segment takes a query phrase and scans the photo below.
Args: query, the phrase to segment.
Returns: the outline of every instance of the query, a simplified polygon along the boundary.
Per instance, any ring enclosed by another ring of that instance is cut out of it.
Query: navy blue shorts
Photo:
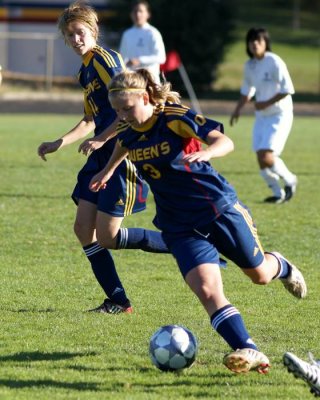
[[[109,180],[105,189],[96,193],[89,190],[89,184],[93,176],[99,172],[104,168],[108,161],[110,154],[102,148],[95,151],[89,156],[86,163],[79,173],[77,183],[72,194],[72,198],[77,205],[80,198],[97,205],[98,210],[116,217],[124,217],[131,214],[142,211],[146,208],[146,200],[148,193],[148,186],[144,180],[138,175],[136,169],[132,163],[126,159],[121,163],[110,180]]]
[[[181,272],[184,277],[192,269],[200,264],[209,263],[219,264],[219,256],[220,254],[232,261],[241,268],[254,268],[258,266],[263,262],[264,256],[264,252],[259,240],[256,228],[254,224],[249,210],[238,201],[233,206],[229,208],[220,216],[207,225],[198,228],[191,231],[175,233],[163,233],[163,238],[170,251],[176,259]]]

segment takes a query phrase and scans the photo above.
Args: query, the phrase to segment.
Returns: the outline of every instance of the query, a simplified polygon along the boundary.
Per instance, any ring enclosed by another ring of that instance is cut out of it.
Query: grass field
[[[320,138],[317,128],[320,118],[296,118],[293,130],[283,156],[289,166],[300,177],[297,196],[289,203],[277,206],[263,204],[261,200],[269,194],[258,174],[255,158],[250,148],[252,118],[243,117],[235,128],[228,128],[226,117],[221,117],[236,146],[235,153],[213,163],[236,188],[240,197],[251,209],[258,227],[265,250],[279,250],[298,265],[304,273],[309,289],[308,298],[300,301],[289,295],[277,281],[267,287],[253,286],[232,262],[223,273],[226,293],[232,303],[241,311],[251,335],[273,364],[268,376],[251,373],[244,376],[233,375],[220,362],[229,346],[211,329],[208,318],[199,303],[183,282],[173,259],[168,255],[153,255],[134,250],[114,252],[118,269],[135,309],[132,315],[95,315],[83,312],[103,301],[103,294],[94,279],[87,261],[73,234],[73,222],[75,207],[69,197],[78,170],[84,160],[74,145],[48,157],[46,164],[35,155],[39,142],[53,139],[67,130],[78,120],[79,116],[31,115],[0,115],[1,168],[0,211],[1,218],[0,345],[0,399],[91,399],[133,400],[194,399],[312,399],[305,384],[287,373],[281,361],[284,351],[292,351],[304,358],[309,350],[320,357],[319,332],[319,203],[319,152]],[[172,323],[183,324],[193,331],[200,343],[197,361],[192,368],[179,374],[162,373],[152,366],[148,356],[148,340],[159,326]],[[153,201],[150,197],[148,211],[126,219],[125,225],[152,227]]]

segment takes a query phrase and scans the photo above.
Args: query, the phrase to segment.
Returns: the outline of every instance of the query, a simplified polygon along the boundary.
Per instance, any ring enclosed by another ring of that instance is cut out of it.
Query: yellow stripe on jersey
[[[205,141],[196,135],[194,131],[188,124],[181,120],[175,120],[168,122],[167,125],[175,134],[184,138],[193,138],[198,140],[203,143],[207,143]]]
[[[117,67],[117,64],[113,56],[106,50],[100,47],[101,46],[96,46],[95,49],[96,53],[100,55],[105,61],[107,65],[107,66],[112,67]],[[119,58],[120,60],[120,55]]]
[[[93,116],[93,113],[89,103],[85,92],[84,93],[84,111],[85,115],[92,116]]]
[[[124,215],[125,216],[132,214],[132,211],[135,203],[136,195],[136,170],[133,164],[127,159],[125,159],[127,169],[126,180],[126,186],[127,190],[126,195],[126,202],[125,206]]]
[[[120,121],[117,126],[116,129],[116,135],[117,135],[123,131],[124,131],[130,127],[130,124],[125,122]]]
[[[168,112],[164,113],[168,116],[171,115],[177,115],[181,116],[185,115],[185,112],[181,112],[174,111],[170,112]]]
[[[99,75],[102,80],[106,85],[111,81],[111,77],[103,66],[95,59],[94,59],[93,63],[94,67],[97,71]]]
[[[256,227],[255,227],[251,216],[247,209],[242,206],[239,202],[237,202],[234,204],[234,208],[242,215],[248,226],[255,240],[257,245],[262,253],[264,253],[264,251],[259,239]]]
[[[88,52],[87,54],[82,61],[83,65],[86,67],[88,66],[93,56],[94,55],[92,51]]]
[[[181,105],[180,107],[176,107],[166,106],[164,108],[164,113],[167,115],[173,115],[175,114],[180,115],[184,115],[188,112],[189,108]]]

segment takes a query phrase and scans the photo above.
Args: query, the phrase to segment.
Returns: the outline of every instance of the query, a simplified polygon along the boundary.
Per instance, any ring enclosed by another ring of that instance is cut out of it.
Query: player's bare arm
[[[265,101],[255,102],[255,109],[258,110],[262,110],[267,108],[277,102],[284,98],[289,94],[287,93],[279,93],[277,94],[268,100]]]
[[[90,117],[85,116],[77,125],[64,135],[60,138],[54,141],[50,142],[43,142],[38,148],[38,155],[45,161],[47,161],[45,155],[56,151],[63,147],[73,143],[78,140],[82,138],[88,134],[94,129],[95,125],[93,121]]]
[[[78,151],[88,156],[89,155],[94,151],[102,147],[105,143],[116,135],[116,127],[119,121],[118,117],[114,122],[110,125],[100,134],[92,138],[87,139],[83,142],[80,145]]]
[[[94,176],[90,182],[89,187],[93,192],[97,192],[101,189],[105,189],[107,181],[111,178],[114,172],[121,162],[126,158],[128,154],[128,150],[120,146],[119,143],[116,143],[112,155],[104,169]]]
[[[231,152],[234,148],[233,141],[227,136],[216,130],[212,130],[207,136],[206,140],[208,147],[200,151],[189,154],[186,154],[183,158],[183,160],[189,163],[196,162],[204,161],[208,161],[212,158],[217,158],[222,157]]]
[[[240,115],[240,112],[246,103],[250,101],[250,97],[249,96],[241,95],[235,108],[230,118],[230,125],[232,126],[237,122]]]

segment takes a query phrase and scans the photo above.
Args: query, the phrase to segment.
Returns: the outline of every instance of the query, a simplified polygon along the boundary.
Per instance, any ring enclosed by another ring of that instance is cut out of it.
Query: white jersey
[[[126,30],[123,34],[120,45],[119,51],[123,58],[126,64],[130,59],[137,58],[140,60],[140,64],[138,68],[147,68],[153,75],[158,83],[159,82],[160,64],[164,63],[166,59],[165,47],[160,32],[154,27],[148,23],[147,23],[140,27],[134,26]]]
[[[293,107],[291,94],[295,93],[291,78],[285,63],[280,57],[275,54],[267,51],[262,59],[251,59],[246,62],[244,68],[244,77],[240,92],[243,95],[251,97],[255,96],[256,101],[267,101],[275,95],[278,94],[288,94],[287,96],[263,110],[256,111],[256,114],[261,115],[270,115],[288,112],[292,112]]]

